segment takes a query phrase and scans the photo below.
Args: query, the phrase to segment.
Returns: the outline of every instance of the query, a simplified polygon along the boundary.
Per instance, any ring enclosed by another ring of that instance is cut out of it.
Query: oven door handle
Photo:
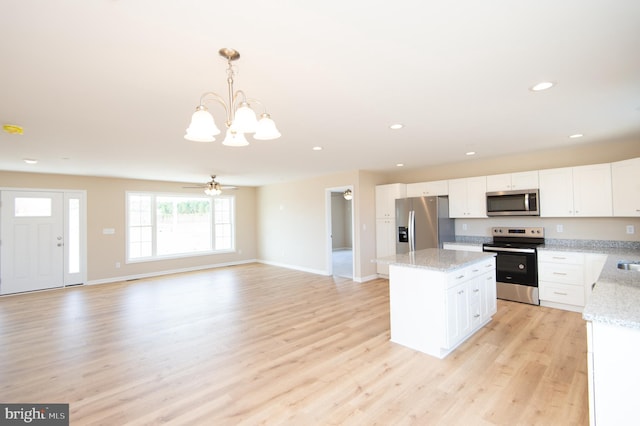
[[[535,253],[535,249],[531,248],[519,248],[499,247],[484,247],[482,251],[503,252],[528,253]]]

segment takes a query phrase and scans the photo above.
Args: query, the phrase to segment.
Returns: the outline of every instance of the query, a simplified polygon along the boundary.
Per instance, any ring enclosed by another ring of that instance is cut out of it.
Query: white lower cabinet
[[[572,311],[581,312],[586,304],[591,293],[592,287],[599,275],[606,259],[606,255],[576,252],[539,250],[538,255],[538,273],[540,305],[550,307],[563,309]]]
[[[588,362],[590,425],[612,425],[621,426],[638,424],[638,411],[637,404],[638,386],[640,382],[640,370],[637,365],[640,358],[640,330],[632,328],[597,322],[587,322]]]
[[[447,272],[394,265],[390,265],[390,311],[391,341],[442,359],[488,322],[497,311],[495,271],[495,258],[488,260],[484,260],[458,270]]]

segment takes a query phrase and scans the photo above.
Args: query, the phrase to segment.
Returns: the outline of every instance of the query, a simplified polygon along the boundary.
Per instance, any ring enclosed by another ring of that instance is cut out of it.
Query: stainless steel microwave
[[[490,192],[486,192],[487,212],[488,216],[540,216],[539,203],[539,193],[538,189],[530,189],[528,190],[518,190]]]

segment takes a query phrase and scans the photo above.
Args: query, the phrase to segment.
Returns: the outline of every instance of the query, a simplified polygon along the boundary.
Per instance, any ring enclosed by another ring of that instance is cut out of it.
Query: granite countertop
[[[466,251],[446,250],[434,248],[430,248],[404,254],[398,254],[382,258],[375,259],[376,263],[395,265],[448,272],[468,266],[482,260],[494,257],[495,253],[474,252]]]
[[[625,270],[617,269],[618,261],[640,261],[640,244],[636,242],[582,242],[578,241],[568,242],[562,242],[546,241],[544,246],[540,246],[537,250],[566,251],[606,255],[607,258],[596,284],[583,312],[583,319],[591,321],[640,329],[640,271]]]

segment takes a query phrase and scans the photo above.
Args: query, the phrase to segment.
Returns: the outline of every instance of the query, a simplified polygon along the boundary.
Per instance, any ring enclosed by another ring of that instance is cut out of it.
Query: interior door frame
[[[83,284],[87,282],[87,190],[78,190],[51,188],[34,188],[12,187],[0,187],[0,192],[32,192],[55,193],[61,193],[63,200],[63,227],[65,246],[63,258],[63,287],[72,285]],[[78,237],[79,271],[76,273],[69,273],[69,256],[70,244],[67,244],[70,238],[69,209],[69,201],[72,199],[79,201],[79,233]],[[0,244],[0,256],[4,255]],[[3,225],[0,220],[0,230]]]
[[[333,275],[333,263],[332,259],[333,255],[332,238],[332,193],[342,193],[348,189],[354,191],[353,185],[347,185],[345,186],[333,187],[325,189],[326,201],[326,210],[325,214],[327,234],[326,245],[326,258],[325,262],[327,266],[326,270],[328,275]],[[356,266],[355,262],[357,246],[355,236],[355,207],[352,203],[351,214],[351,230],[352,252],[352,280],[356,281]],[[351,202],[354,203],[356,198],[354,197]]]

